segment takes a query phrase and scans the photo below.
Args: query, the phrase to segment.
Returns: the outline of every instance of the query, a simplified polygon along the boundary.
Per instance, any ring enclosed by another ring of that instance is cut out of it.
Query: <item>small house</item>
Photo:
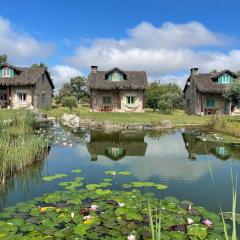
[[[27,68],[17,67],[6,63],[1,65],[0,66],[0,108],[18,108],[25,107],[36,108],[47,107],[51,106],[51,102],[53,93],[54,86],[52,80],[48,71],[46,67],[34,66]]]
[[[99,71],[97,66],[91,66],[91,72],[88,78],[88,87],[90,94],[90,105],[91,111],[96,112],[108,111],[111,112],[144,112],[144,93],[147,87],[147,76],[145,71],[125,71],[118,68],[114,68],[108,71]]]
[[[237,74],[229,70],[224,70],[219,72],[203,73],[199,73],[197,68],[192,68],[191,73],[187,80],[183,91],[184,95],[185,103],[185,109],[186,113],[191,114],[207,115],[216,114],[231,114],[237,110],[237,106],[232,105],[225,99],[223,95],[226,89],[229,84],[234,83],[238,77]]]

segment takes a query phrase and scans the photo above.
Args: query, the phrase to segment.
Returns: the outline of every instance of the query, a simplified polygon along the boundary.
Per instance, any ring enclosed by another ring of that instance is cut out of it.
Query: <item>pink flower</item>
[[[98,206],[94,204],[95,205],[91,205],[91,207],[90,207],[92,211],[97,211],[97,208],[100,206]]]
[[[127,240],[136,240],[136,237],[133,235],[129,235],[127,238]]]
[[[62,144],[64,147],[68,145],[66,142],[63,142]]]
[[[91,219],[91,215],[87,215],[82,218],[85,220],[90,220]]]
[[[202,222],[206,225],[206,226],[211,227],[213,223],[212,222],[211,220],[207,219]]]
[[[121,207],[124,207],[126,205],[123,203],[119,203],[117,204]]]
[[[188,224],[193,224],[194,223],[193,219],[189,218],[187,218]]]

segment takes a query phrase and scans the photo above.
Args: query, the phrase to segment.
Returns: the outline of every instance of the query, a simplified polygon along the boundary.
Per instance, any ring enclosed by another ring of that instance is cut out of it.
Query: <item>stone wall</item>
[[[74,114],[64,114],[60,120],[62,124],[71,128],[78,128],[99,129],[104,129],[115,130],[113,129],[126,130],[128,129],[133,130],[152,130],[171,129],[172,125],[171,121],[167,120],[163,121],[158,125],[152,124],[136,124],[138,123],[132,124],[121,124],[113,123],[106,121],[95,121],[91,119],[80,118],[80,117]]]
[[[46,75],[47,74],[45,74],[43,79],[37,81],[36,86],[34,90],[34,106],[35,108],[50,107],[51,105],[53,90],[50,84]]]

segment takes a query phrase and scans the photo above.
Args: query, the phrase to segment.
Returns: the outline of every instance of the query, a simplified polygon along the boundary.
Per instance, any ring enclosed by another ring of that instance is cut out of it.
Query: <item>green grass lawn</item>
[[[160,124],[164,120],[170,120],[175,126],[184,125],[207,124],[211,116],[202,116],[204,117],[193,115],[189,115],[185,114],[183,110],[177,110],[171,114],[162,114],[157,111],[155,112],[151,109],[146,109],[145,113],[117,113],[111,112],[89,113],[89,107],[80,107],[76,108],[71,111],[67,108],[63,107],[56,107],[58,108],[46,109],[41,110],[50,117],[54,117],[59,118],[65,113],[71,113],[76,114],[83,118],[88,118],[99,121],[109,121],[115,123],[127,123],[152,124],[150,123],[156,124]]]

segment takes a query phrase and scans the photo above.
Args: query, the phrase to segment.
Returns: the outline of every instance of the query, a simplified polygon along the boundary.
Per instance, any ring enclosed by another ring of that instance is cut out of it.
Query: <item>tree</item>
[[[0,55],[0,65],[5,64],[3,63],[7,63],[8,58],[7,54],[4,54]]]
[[[156,110],[157,108],[161,110],[159,111],[166,112],[171,111],[175,109],[182,109],[184,105],[183,102],[183,96],[181,88],[176,84],[174,83],[162,84],[158,81],[159,82],[154,81],[156,82],[151,83],[146,91],[145,95],[146,103],[147,106]]]
[[[69,83],[65,83],[59,92],[58,99],[61,99],[67,96],[74,96],[77,100],[77,102],[83,101],[81,102],[87,102],[88,100],[88,96],[86,84],[87,80],[83,77],[79,76],[78,77],[72,78]]]
[[[228,86],[224,94],[224,98],[229,102],[231,103],[233,107],[236,106],[238,106],[240,103],[240,79],[237,79],[236,81]]]
[[[67,96],[63,98],[62,99],[62,105],[69,108],[70,110],[71,112],[73,108],[76,107],[77,107],[77,101],[75,97],[71,96]]]
[[[84,102],[86,102],[88,96],[87,92],[86,83],[86,79],[80,76],[73,78],[70,81],[70,90],[73,96],[75,96],[79,103],[81,99]]]
[[[45,64],[42,62],[38,63],[40,64],[35,63],[30,66],[33,67],[46,67],[47,68],[46,64]]]

